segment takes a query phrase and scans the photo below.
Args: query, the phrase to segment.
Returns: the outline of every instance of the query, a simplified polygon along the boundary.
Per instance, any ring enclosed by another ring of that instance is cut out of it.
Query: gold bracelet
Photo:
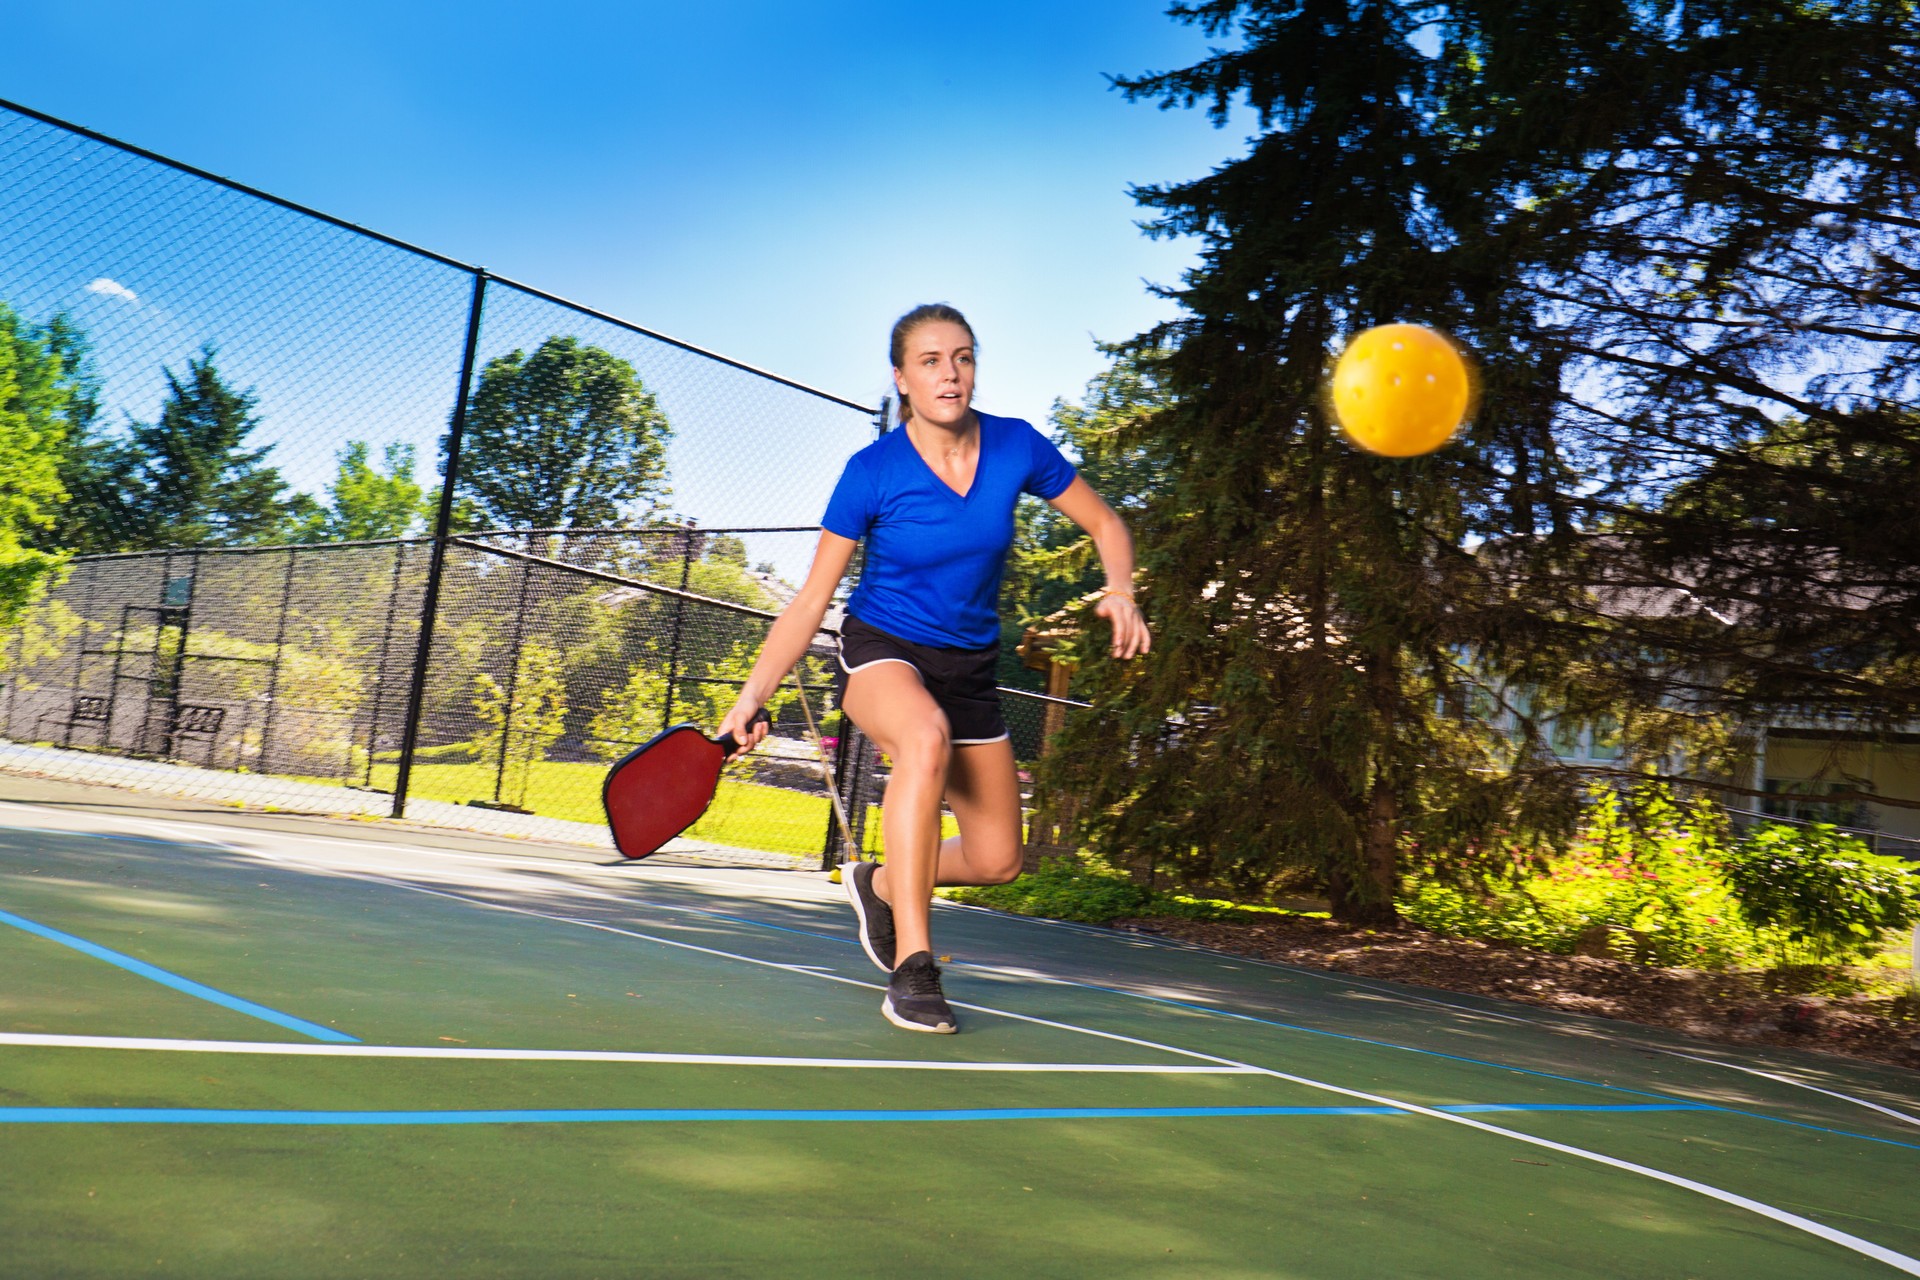
[[[1119,595],[1137,604],[1132,590],[1112,587],[1102,588],[1101,596]]]

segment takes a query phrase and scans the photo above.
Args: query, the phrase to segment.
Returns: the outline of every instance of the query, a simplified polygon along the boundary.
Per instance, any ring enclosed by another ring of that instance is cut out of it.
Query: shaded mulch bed
[[[1319,919],[1278,915],[1258,923],[1197,921],[1166,917],[1120,920],[1114,927],[1169,938],[1255,958],[1524,1003],[1556,1010],[1658,1026],[1713,1040],[1820,1050],[1920,1070],[1920,1025],[1910,1000],[1894,1002],[1884,997],[1798,995],[1767,975],[1652,967],[1615,959],[1557,955],[1436,935],[1410,927],[1389,931],[1361,930]]]

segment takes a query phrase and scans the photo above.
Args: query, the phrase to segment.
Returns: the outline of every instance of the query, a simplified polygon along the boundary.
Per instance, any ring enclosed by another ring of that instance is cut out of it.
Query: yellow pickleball
[[[1416,324],[1389,324],[1365,330],[1350,342],[1335,364],[1332,381],[1332,405],[1342,429],[1354,444],[1378,455],[1408,458],[1428,453],[1446,444],[1463,421],[1471,400],[1471,374],[1466,360],[1452,341],[1434,330]]]

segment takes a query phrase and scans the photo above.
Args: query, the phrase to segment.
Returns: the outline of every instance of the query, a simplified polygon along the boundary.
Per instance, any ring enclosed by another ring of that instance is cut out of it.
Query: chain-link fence
[[[604,839],[599,794],[607,765],[673,722],[714,725],[734,699],[769,624],[802,579],[818,534],[817,515],[846,457],[872,438],[882,413],[13,105],[0,102],[0,362],[16,389],[0,398],[26,429],[0,438],[0,460],[20,483],[25,572],[0,577],[0,769],[313,812],[379,815],[570,839]],[[874,848],[884,761],[828,711],[834,639],[829,628],[800,668],[803,682],[774,699],[774,737],[730,773],[694,836],[715,845],[832,858],[841,852],[806,718],[817,718],[861,842]],[[1009,715],[1024,770],[1068,706],[1009,692]]]

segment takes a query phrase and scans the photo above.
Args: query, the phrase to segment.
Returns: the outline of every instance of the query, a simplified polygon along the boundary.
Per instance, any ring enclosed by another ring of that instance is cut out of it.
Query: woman
[[[1124,524],[1047,439],[1026,422],[973,411],[976,338],[963,316],[952,307],[933,303],[911,311],[893,326],[890,354],[903,424],[850,458],[826,510],[820,542],[805,584],[775,622],[736,704],[718,728],[750,750],[768,731],[750,720],[807,650],[861,538],[869,545],[861,579],[848,602],[839,658],[847,674],[841,708],[891,759],[892,772],[882,804],[886,863],[849,863],[842,874],[867,955],[891,977],[881,1011],[895,1025],[915,1031],[954,1033],[958,1022],[943,995],[928,928],[933,887],[1006,883],[1020,874],[1022,847],[1021,808],[1015,762],[994,679],[999,633],[996,605],[1020,494],[1041,496],[1093,537],[1109,582],[1096,610],[1112,624],[1114,657],[1130,658],[1149,650],[1149,631],[1131,593],[1133,546]],[[942,799],[952,809],[960,834],[943,842],[940,836]]]

